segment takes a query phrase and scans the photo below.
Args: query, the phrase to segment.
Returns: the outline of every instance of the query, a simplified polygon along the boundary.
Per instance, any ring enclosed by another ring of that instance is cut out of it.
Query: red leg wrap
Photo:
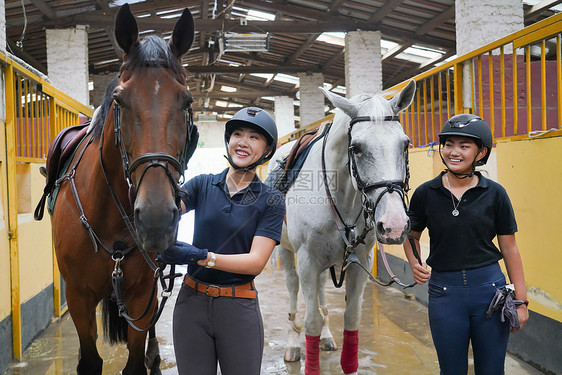
[[[344,335],[343,344],[340,363],[344,374],[350,374],[358,371],[358,345],[359,341],[358,336],[358,330],[354,331],[350,331],[344,330]]]
[[[320,336],[313,336],[305,335],[306,339],[306,350],[305,371],[305,375],[320,375],[319,354],[319,350]]]

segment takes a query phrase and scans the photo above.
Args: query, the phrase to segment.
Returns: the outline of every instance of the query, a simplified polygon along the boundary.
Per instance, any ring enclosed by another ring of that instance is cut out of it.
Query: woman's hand
[[[519,329],[511,328],[510,332],[514,332],[523,329],[523,328],[528,320],[529,316],[529,313],[527,305],[523,304],[524,305],[518,305],[516,309],[519,321],[519,325],[520,325]]]
[[[431,273],[432,272],[427,269],[427,265],[424,261],[423,265],[416,263],[411,267],[412,269],[414,280],[416,283],[421,285],[428,281],[430,279]]]

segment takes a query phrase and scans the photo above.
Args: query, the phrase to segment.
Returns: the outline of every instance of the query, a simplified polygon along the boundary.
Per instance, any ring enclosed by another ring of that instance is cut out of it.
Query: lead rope
[[[403,283],[391,270],[385,253],[381,243],[381,256],[384,265],[390,277],[390,281],[386,283],[379,280],[372,275],[370,271],[363,266],[354,251],[359,244],[365,244],[364,239],[370,230],[372,230],[372,226],[368,226],[366,220],[364,232],[358,237],[355,237],[355,225],[351,226],[346,224],[334,203],[327,181],[325,158],[325,150],[327,142],[327,136],[332,124],[329,124],[323,141],[322,150],[322,168],[323,180],[327,197],[338,229],[346,246],[339,281],[337,279],[334,264],[330,268],[330,272],[333,283],[336,288],[340,288],[343,284],[346,269],[353,263],[357,264],[367,273],[370,280],[382,286],[388,286],[395,283],[405,288],[413,287],[417,283],[407,284]],[[364,200],[368,199],[365,193],[366,188],[374,188],[385,187],[386,189],[381,193],[372,209],[373,213],[382,197],[386,193],[396,191],[401,195],[405,210],[407,211],[406,199],[407,199],[406,193],[409,188],[408,182],[409,178],[409,165],[407,151],[406,151],[406,181],[383,181],[366,186],[361,179],[354,163],[351,148],[348,148],[348,159],[350,176],[355,177],[363,196]],[[412,247],[413,253],[421,266],[422,264],[421,258],[416,248],[414,239],[410,231],[408,231],[408,239]],[[361,121],[371,121],[370,117],[364,116],[351,120],[348,132],[348,141],[351,142],[351,128],[354,123]],[[383,121],[397,121],[397,116],[386,116]],[[364,208],[368,204],[364,202]],[[360,215],[359,215],[354,223],[356,223]]]
[[[175,268],[172,264],[169,276],[164,276],[162,267],[156,266],[152,260],[141,246],[137,235],[135,229],[112,187],[112,185],[107,175],[103,162],[102,154],[103,142],[103,131],[100,138],[99,155],[101,168],[108,187],[119,212],[138,248],[149,267],[154,271],[154,275],[152,289],[149,300],[143,313],[136,318],[131,318],[128,314],[123,295],[123,273],[120,266],[125,254],[119,252],[118,256],[114,257],[112,251],[109,251],[115,263],[114,271],[112,273],[112,283],[118,308],[119,315],[124,318],[131,327],[140,332],[149,330],[154,326],[161,315],[167,300],[170,295],[173,288],[175,278],[182,275],[175,273]],[[144,329],[140,329],[133,323],[141,319],[147,314],[154,299],[158,278],[163,286],[162,299],[156,312],[153,316],[148,327]],[[120,148],[121,156],[123,151],[121,142],[119,110],[116,104],[113,108],[115,128],[116,146]],[[168,287],[166,287],[164,278],[169,278]],[[126,171],[124,171],[125,180],[128,181]]]
[[[347,261],[350,255],[353,254],[357,258],[353,251],[359,244],[365,244],[364,239],[368,233],[372,228],[365,227],[362,234],[357,238],[355,234],[355,224],[361,215],[361,211],[354,222],[354,225],[347,225],[333,201],[333,197],[330,191],[326,171],[325,152],[329,130],[330,130],[332,123],[327,125],[323,141],[321,157],[323,181],[326,193],[333,215],[338,230],[345,244],[344,261],[342,265],[339,282],[337,279],[334,264],[330,268],[330,273],[333,283],[336,288],[340,288],[343,284],[345,277],[345,272],[349,264]]]

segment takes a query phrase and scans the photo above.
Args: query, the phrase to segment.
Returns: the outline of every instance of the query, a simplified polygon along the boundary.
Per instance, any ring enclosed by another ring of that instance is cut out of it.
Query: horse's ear
[[[399,113],[410,106],[414,98],[416,90],[416,84],[414,80],[410,80],[408,84],[396,95],[389,101],[395,113]]]
[[[194,37],[194,21],[191,13],[187,7],[184,11],[176,24],[170,41],[170,46],[173,52],[178,58],[188,51],[192,44]]]
[[[139,40],[138,35],[138,28],[136,20],[131,12],[129,4],[125,3],[119,10],[116,17],[115,24],[115,35],[117,42],[126,54],[130,52],[133,46],[137,44]]]
[[[348,99],[323,88],[325,87],[318,87],[323,93],[330,101],[334,106],[342,110],[346,114],[350,117],[353,118],[357,116],[357,108],[355,104]]]

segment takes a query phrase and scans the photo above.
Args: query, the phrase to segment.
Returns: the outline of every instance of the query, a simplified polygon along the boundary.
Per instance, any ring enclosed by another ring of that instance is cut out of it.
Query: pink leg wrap
[[[358,336],[358,330],[354,331],[350,331],[344,330],[344,335],[343,344],[340,363],[343,371],[346,374],[350,374],[358,371],[358,345],[359,341]]]
[[[305,335],[306,339],[306,350],[305,371],[305,375],[320,375],[319,354],[319,350],[320,336],[313,336]]]

